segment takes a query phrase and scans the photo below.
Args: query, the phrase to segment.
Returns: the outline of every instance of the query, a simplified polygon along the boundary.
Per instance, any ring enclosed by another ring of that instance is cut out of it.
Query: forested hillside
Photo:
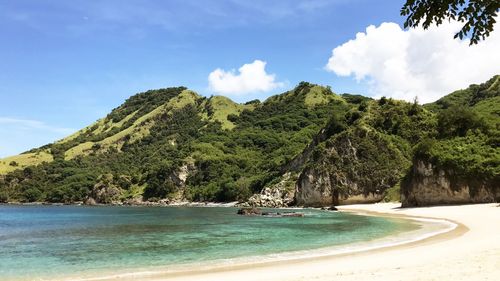
[[[412,181],[414,163],[420,159],[430,162],[437,168],[453,172],[456,179],[481,179],[481,184],[498,188],[500,173],[500,76],[495,76],[486,83],[455,92],[432,104],[422,105],[384,98],[376,100],[357,95],[337,95],[327,87],[302,82],[295,89],[262,101],[255,100],[240,105],[222,96],[203,97],[183,87],[147,91],[133,96],[104,118],[64,139],[19,155],[0,160],[0,202],[32,202],[36,201],[59,202],[116,203],[129,201],[247,201],[250,197],[252,204],[265,205],[263,197],[289,197],[282,204],[318,205],[399,199],[399,187]]]
[[[219,201],[244,200],[253,193],[258,192],[279,170],[280,166],[302,151],[311,139],[334,114],[343,115],[352,105],[326,88],[306,83],[302,83],[293,90],[270,98],[262,103],[257,100],[242,104],[237,104],[226,98],[217,96],[206,98],[184,88],[171,88],[150,91],[133,96],[103,119],[65,139],[30,151],[22,155],[2,160],[3,170],[9,172],[0,180],[1,200],[65,202],[83,201],[92,194],[98,202],[107,203],[138,197],[148,200],[167,198]],[[43,155],[39,161],[23,162],[24,157]]]
[[[498,75],[481,85],[472,85],[466,89],[457,91],[431,104],[424,106],[436,114],[437,124],[436,136],[432,138],[427,138],[420,142],[415,149],[414,165],[403,181],[403,205],[409,206],[448,203],[468,203],[500,201],[500,76]],[[440,194],[429,195],[438,189],[442,189]],[[432,174],[425,179],[421,174]],[[442,193],[455,194],[442,196]]]

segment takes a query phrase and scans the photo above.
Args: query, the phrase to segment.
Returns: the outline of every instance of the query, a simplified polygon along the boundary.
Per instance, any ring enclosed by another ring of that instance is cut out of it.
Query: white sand
[[[173,280],[177,281],[192,280],[212,280],[216,281],[225,280],[239,281],[248,280],[284,280],[288,281],[299,280],[353,280],[406,280],[500,280],[500,207],[496,204],[488,204],[401,209],[397,208],[398,204],[384,203],[368,205],[353,205],[341,207],[342,211],[356,210],[413,216],[436,218],[451,220],[462,225],[453,231],[420,242],[394,247],[348,255],[314,258],[306,260],[288,261],[255,266],[245,266],[229,269],[175,276],[162,275],[122,278],[116,279],[155,280]]]

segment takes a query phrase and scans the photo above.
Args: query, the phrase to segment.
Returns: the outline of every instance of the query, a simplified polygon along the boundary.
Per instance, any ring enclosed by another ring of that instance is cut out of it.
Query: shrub
[[[39,189],[35,188],[29,188],[23,193],[24,197],[24,201],[29,202],[33,202],[42,201],[43,197],[42,199],[43,194],[42,193]]]
[[[7,203],[9,200],[9,194],[5,191],[0,191],[0,203]]]
[[[483,122],[477,113],[468,108],[461,106],[454,106],[456,107],[451,107],[442,111],[438,115],[438,128],[439,136],[443,138],[458,136],[462,137],[466,135],[469,130],[478,129],[485,129]]]

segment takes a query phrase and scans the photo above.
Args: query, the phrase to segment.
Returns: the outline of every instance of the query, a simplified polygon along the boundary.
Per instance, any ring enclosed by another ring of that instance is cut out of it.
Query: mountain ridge
[[[148,91],[134,95],[95,123],[61,140],[0,161],[0,201],[37,201],[60,202],[91,201],[98,203],[165,200],[170,202],[182,200],[197,201],[239,201],[259,205],[284,205],[277,204],[321,205],[394,199],[417,156],[422,154],[421,144],[431,138],[442,144],[448,141],[462,142],[462,130],[472,136],[484,134],[489,141],[477,147],[485,151],[493,149],[493,157],[482,156],[493,168],[484,173],[493,177],[492,185],[496,185],[498,147],[494,145],[499,128],[499,75],[484,83],[457,91],[431,104],[422,105],[384,98],[378,100],[351,94],[337,95],[328,87],[302,82],[292,90],[270,97],[263,102],[256,100],[240,104],[222,96],[203,97],[184,87],[175,87]],[[458,121],[446,115],[450,108],[460,107],[464,110],[466,118]],[[452,128],[465,120],[472,124],[444,133],[443,128]],[[435,153],[430,158],[437,164],[440,156]]]

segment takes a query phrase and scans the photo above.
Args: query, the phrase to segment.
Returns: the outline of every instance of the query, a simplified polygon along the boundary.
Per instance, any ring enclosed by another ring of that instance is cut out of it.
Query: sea
[[[209,264],[221,264],[239,260],[256,261],[287,254],[334,247],[349,248],[357,244],[418,230],[422,226],[417,222],[405,219],[362,215],[343,212],[334,212],[311,209],[289,210],[304,213],[304,217],[273,217],[237,215],[237,209],[229,207],[142,207],[120,206],[42,206],[0,205],[0,280],[49,280],[70,278],[76,276],[83,278],[149,270],[171,270]],[[269,210],[271,212],[283,212],[288,210]]]

